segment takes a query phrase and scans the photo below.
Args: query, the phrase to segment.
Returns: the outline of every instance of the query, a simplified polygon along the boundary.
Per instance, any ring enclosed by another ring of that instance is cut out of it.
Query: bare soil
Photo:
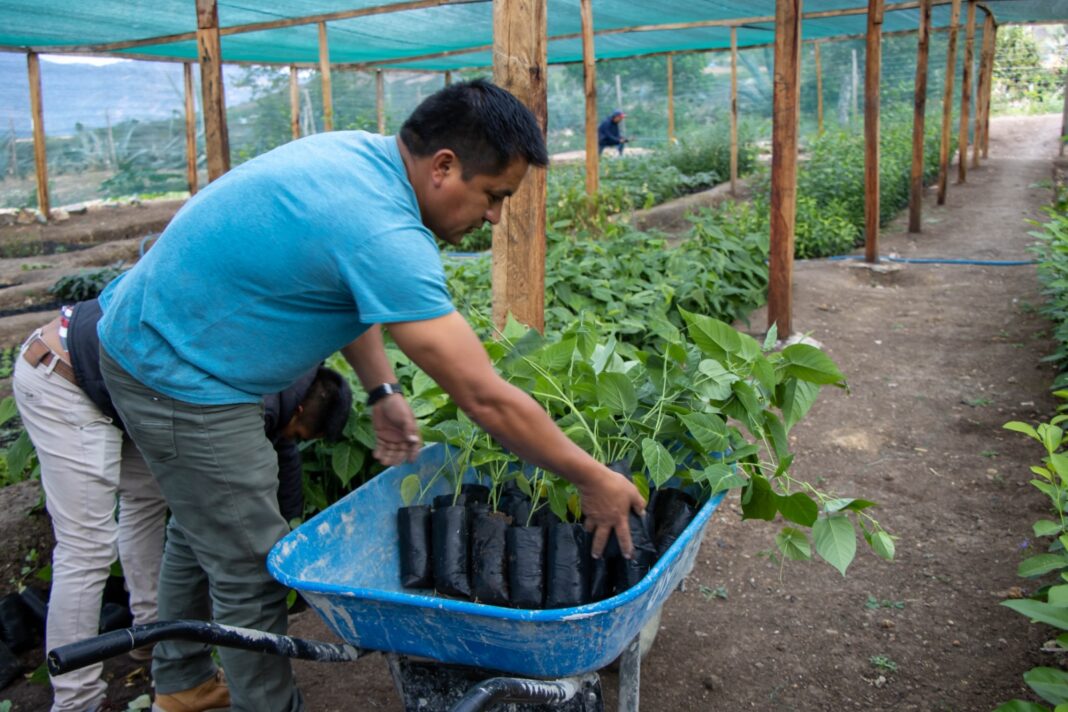
[[[1054,410],[1049,388],[1056,371],[1041,359],[1053,350],[1049,324],[1035,312],[1041,298],[1033,266],[910,264],[878,272],[843,261],[811,261],[794,266],[793,326],[821,343],[849,378],[850,392],[827,392],[792,436],[796,452],[795,472],[827,490],[878,501],[877,517],[898,538],[896,562],[887,563],[862,550],[845,579],[824,563],[779,565],[768,556],[777,526],[741,520],[736,498],[724,504],[712,521],[691,579],[665,605],[659,637],[642,665],[641,696],[644,710],[989,710],[1012,697],[1031,697],[1021,675],[1034,665],[1063,663],[1038,650],[1050,633],[998,604],[1010,594],[1027,593],[1029,583],[1016,577],[1017,562],[1038,551],[1029,526],[1047,513],[1043,497],[1028,485],[1028,468],[1041,454],[1026,439],[1000,428],[1008,420],[1035,421]],[[1029,259],[1030,224],[1051,197],[1048,181],[1057,146],[1059,115],[994,119],[989,159],[960,185],[953,181],[944,207],[928,196],[922,235],[906,234],[904,216],[882,231],[882,255],[987,261]],[[310,711],[401,710],[382,655],[346,664],[294,663]],[[21,514],[35,498],[31,485],[0,491],[0,537],[6,542],[0,566],[5,591],[31,549],[50,550],[47,516]],[[144,670],[125,658],[108,662],[112,696],[122,703],[148,690]],[[48,709],[48,687],[21,680],[0,693],[17,711]],[[314,612],[306,611],[292,616],[292,632],[305,638],[334,639]],[[607,671],[602,677],[613,709],[615,674]],[[22,656],[29,670],[42,661],[41,648]],[[762,310],[751,317],[750,331],[762,332],[766,317]]]

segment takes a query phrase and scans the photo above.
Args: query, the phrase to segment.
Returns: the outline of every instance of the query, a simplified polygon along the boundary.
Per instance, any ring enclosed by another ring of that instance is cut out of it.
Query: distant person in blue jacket
[[[616,147],[620,156],[623,154],[624,146],[629,140],[628,138],[621,136],[620,125],[621,121],[625,118],[626,114],[620,110],[616,110],[607,118],[602,121],[598,128],[598,142],[599,154],[607,147]]]

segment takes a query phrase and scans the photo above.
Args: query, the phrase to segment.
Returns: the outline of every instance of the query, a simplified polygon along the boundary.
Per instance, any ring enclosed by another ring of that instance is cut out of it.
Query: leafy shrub
[[[82,301],[92,299],[98,296],[111,281],[124,272],[123,261],[113,265],[93,270],[82,270],[77,273],[62,277],[47,291],[62,300],[75,301]]]
[[[1041,229],[1029,233],[1039,240],[1031,249],[1039,261],[1038,274],[1047,301],[1040,310],[1054,323],[1054,336],[1059,345],[1057,351],[1046,359],[1058,364],[1061,371],[1054,384],[1058,387],[1068,384],[1068,320],[1068,202],[1059,202],[1048,206],[1044,209],[1049,219],[1046,223],[1032,222]]]

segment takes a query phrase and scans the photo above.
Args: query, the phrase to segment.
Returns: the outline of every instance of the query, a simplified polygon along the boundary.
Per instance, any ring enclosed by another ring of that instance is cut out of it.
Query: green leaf
[[[725,360],[728,355],[734,355],[739,352],[741,345],[738,332],[724,322],[707,316],[695,314],[680,308],[679,311],[687,323],[689,333],[691,338],[701,351],[712,358],[721,361]]]
[[[1012,701],[1004,703],[997,707],[993,712],[1050,712],[1049,708],[1043,705],[1027,701],[1013,700]]]
[[[703,482],[709,489],[711,495],[727,490],[745,486],[748,480],[735,472],[734,468],[728,465],[718,463],[709,466],[701,472],[694,475],[694,479],[699,482]]]
[[[1068,609],[1042,602],[1028,599],[1018,599],[1016,600],[1001,601],[1001,605],[1008,607],[1029,618],[1058,628],[1062,630],[1068,630]]]
[[[1049,536],[1053,536],[1058,534],[1063,530],[1060,524],[1051,520],[1041,519],[1043,520],[1038,520],[1033,523],[1033,530],[1036,537]]]
[[[808,344],[799,343],[789,346],[782,350],[783,362],[783,367],[787,373],[801,380],[819,384],[829,384],[844,385],[844,377],[830,358],[819,349]]]
[[[1017,421],[1012,421],[1003,425],[1004,429],[1021,433],[1038,440],[1038,435],[1034,428],[1028,424]]]
[[[35,451],[31,441],[27,432],[24,430],[19,433],[18,438],[8,448],[5,456],[9,478],[13,481],[21,481],[23,473],[27,467],[31,457]]]
[[[643,458],[652,483],[659,488],[675,474],[676,466],[673,458],[664,446],[650,438],[643,438],[641,445]]]
[[[743,519],[758,519],[766,521],[773,521],[778,511],[778,502],[780,498],[772,489],[769,482],[762,475],[755,475],[749,479],[749,483],[743,493],[742,500]]]
[[[816,522],[819,512],[818,505],[806,493],[799,492],[786,496],[780,496],[778,507],[784,518],[800,525],[810,527]]]
[[[1068,558],[1061,554],[1040,554],[1021,561],[1018,567],[1017,576],[1028,578],[1039,576],[1057,570],[1068,567]]]
[[[1068,607],[1068,584],[1060,584],[1062,585],[1051,586],[1047,591],[1047,602],[1051,605],[1062,607]]]
[[[827,501],[824,505],[825,511],[829,513],[840,511],[856,511],[858,512],[870,507],[875,506],[875,503],[868,500],[853,498],[840,498]]]
[[[1060,704],[1068,701],[1068,672],[1059,669],[1047,667],[1036,667],[1024,673],[1024,680],[1036,693],[1048,702],[1055,704]]]
[[[597,378],[597,394],[598,402],[610,409],[613,413],[628,416],[632,415],[637,407],[638,401],[634,385],[626,375],[621,373],[606,372],[600,374]]]
[[[894,557],[896,549],[893,538],[884,531],[878,531],[873,534],[869,543],[872,549],[877,555],[886,560],[892,561]]]
[[[811,547],[807,537],[803,531],[794,528],[784,527],[776,536],[775,540],[779,549],[787,559],[798,561],[807,560],[811,559]]]
[[[721,401],[729,399],[732,393],[730,385],[741,379],[735,374],[730,372],[720,363],[711,359],[705,359],[698,364],[698,371],[708,378],[699,381],[696,387],[701,396],[709,400]]]
[[[791,380],[785,384],[781,409],[783,414],[785,427],[789,430],[806,415],[814,403],[819,393],[819,385],[810,382],[798,380]]]
[[[765,337],[763,344],[762,350],[766,352],[771,351],[778,340],[777,324],[772,324]]]
[[[0,403],[0,425],[6,424],[10,419],[16,415],[17,411],[16,404],[12,396],[6,396]]]
[[[813,533],[817,553],[840,572],[844,576],[848,567],[854,558],[856,550],[856,534],[852,523],[845,514],[835,513],[817,520],[813,527]]]
[[[333,447],[331,462],[333,471],[343,486],[347,486],[352,479],[359,471],[363,464],[366,450],[348,442],[342,442]]]
[[[576,354],[576,340],[572,338],[550,344],[537,352],[533,357],[539,364],[551,372],[561,371],[569,365]]]
[[[728,435],[726,423],[722,417],[714,414],[694,412],[681,414],[680,418],[689,432],[706,454],[726,451],[728,444]]]
[[[402,481],[400,487],[401,499],[405,507],[410,506],[419,496],[421,489],[421,481],[418,475],[413,474],[405,477]]]

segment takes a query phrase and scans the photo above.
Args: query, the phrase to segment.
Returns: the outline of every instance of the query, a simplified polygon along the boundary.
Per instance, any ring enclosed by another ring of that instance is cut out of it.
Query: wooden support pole
[[[992,89],[994,82],[994,69],[996,57],[996,51],[998,27],[995,22],[991,38],[991,46],[988,59],[988,71],[987,94],[985,101],[985,105],[982,156],[985,160],[988,156],[990,129],[990,119],[992,103]],[[1068,105],[1066,105],[1066,122],[1068,122]],[[1068,102],[1068,96],[1066,96],[1066,102]]]
[[[917,40],[917,61],[914,88],[914,118],[912,148],[912,159],[910,179],[909,222],[909,233],[920,233],[922,229],[923,184],[925,151],[925,122],[927,91],[927,76],[930,36],[931,5],[929,0],[921,0],[920,16]]]
[[[599,161],[596,77],[596,65],[592,8],[592,0],[580,0],[580,11],[582,31],[582,44],[585,100],[585,122],[584,127],[585,144],[586,192],[588,196],[595,196],[599,189]],[[590,209],[595,208],[591,202]]]
[[[817,90],[817,125],[818,133],[822,135],[824,128],[823,77],[822,76],[821,47],[820,43],[814,43],[814,60]]]
[[[510,312],[520,322],[539,330],[544,330],[545,285],[546,169],[531,168],[518,191],[505,202],[499,224],[494,227],[492,244],[493,320],[502,329]],[[496,0],[493,4],[494,82],[511,92],[532,110],[544,134],[547,124],[547,0]]]
[[[666,58],[667,88],[667,136],[669,145],[674,143],[675,137],[674,85],[673,68],[673,55],[669,53]]]
[[[452,72],[448,70],[444,72],[444,85],[447,87],[451,85],[452,81]]]
[[[768,329],[776,325],[779,336],[786,339],[792,332],[792,275],[796,210],[797,159],[802,0],[776,0],[776,11],[773,90],[773,121],[770,214],[770,239],[768,305]]]
[[[738,166],[738,121],[737,64],[738,58],[737,35],[737,28],[732,26],[730,34],[731,47],[730,120],[730,191],[732,195],[737,195]],[[797,20],[799,26],[801,20]]]
[[[300,138],[300,89],[299,84],[298,69],[296,65],[291,65],[289,71],[290,122],[291,128],[291,138],[296,139]]]
[[[868,0],[866,47],[864,120],[865,134],[865,261],[872,264],[879,261],[878,243],[880,220],[879,132],[880,118],[881,36],[884,0]]]
[[[324,131],[333,131],[333,108],[331,78],[331,64],[330,66],[327,26],[325,22],[320,22],[318,26],[319,50],[319,62],[323,103],[323,115]]]
[[[50,201],[48,187],[46,142],[43,119],[43,106],[39,59],[38,54],[30,51],[27,55],[28,78],[33,138],[36,184],[38,209],[47,220],[50,216]]]
[[[204,120],[205,144],[209,182],[221,176],[230,169],[230,156],[225,101],[217,7],[217,0],[196,0],[198,59],[201,73],[202,111]]]
[[[384,101],[384,71],[378,68],[375,72],[376,98],[377,132],[381,135],[386,135],[386,126]]]
[[[974,57],[974,45],[976,0],[968,0],[961,94],[960,115],[960,124],[958,140],[959,148],[958,173],[958,183],[965,183],[967,175],[967,163],[969,140],[968,134],[971,105],[972,74]]]
[[[940,150],[940,163],[937,196],[937,204],[941,205],[945,203],[948,184],[948,178],[952,112],[952,106],[953,86],[955,74],[957,37],[960,14],[960,0],[952,0],[947,53],[947,66],[944,85],[943,100],[942,132]]]
[[[1059,155],[1063,156],[1065,152],[1066,140],[1068,137],[1068,74],[1066,74],[1065,85],[1065,90],[1064,105],[1062,117],[1061,144],[1060,143]]]
[[[183,65],[184,91],[185,128],[185,142],[187,185],[190,196],[195,195],[198,189],[197,156],[195,101],[192,63],[186,61]]]
[[[973,135],[972,168],[978,168],[980,164],[980,158],[983,142],[983,135],[985,127],[985,116],[987,109],[988,83],[990,79],[989,73],[988,56],[993,46],[993,32],[994,22],[992,14],[987,12],[984,22],[982,43],[979,58],[979,71],[976,95],[976,106]]]

